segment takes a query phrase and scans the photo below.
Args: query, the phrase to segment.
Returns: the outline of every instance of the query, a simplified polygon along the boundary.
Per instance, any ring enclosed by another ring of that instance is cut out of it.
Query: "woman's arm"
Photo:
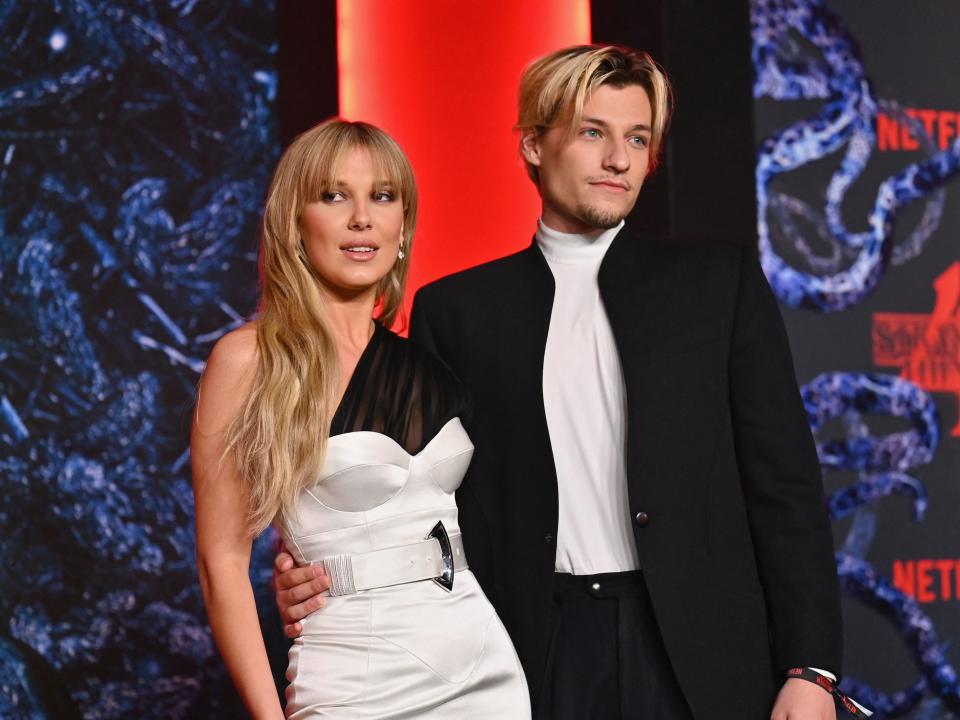
[[[273,679],[259,623],[249,572],[252,541],[247,522],[246,497],[231,457],[223,457],[226,428],[247,397],[255,373],[256,355],[256,336],[253,326],[245,326],[223,337],[214,348],[202,378],[191,433],[191,458],[195,501],[197,562],[200,581],[214,638],[243,701],[254,719],[284,718]]]

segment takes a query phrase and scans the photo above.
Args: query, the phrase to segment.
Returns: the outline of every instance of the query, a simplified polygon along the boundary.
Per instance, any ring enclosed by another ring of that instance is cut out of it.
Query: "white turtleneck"
[[[630,522],[626,472],[626,396],[622,369],[612,331],[600,296],[597,278],[601,261],[623,223],[614,228],[584,235],[563,233],[547,227],[540,221],[535,239],[554,276],[556,288],[545,351],[543,379],[544,405],[557,473],[559,497],[559,525],[557,537],[556,571],[580,575],[635,570],[640,567]]]

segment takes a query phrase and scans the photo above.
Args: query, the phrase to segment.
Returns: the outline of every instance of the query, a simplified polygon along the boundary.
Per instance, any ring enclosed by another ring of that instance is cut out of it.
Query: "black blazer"
[[[600,267],[599,288],[622,360],[628,407],[627,471],[636,545],[664,642],[681,686],[696,718],[766,718],[787,667],[811,665],[840,672],[842,642],[838,582],[818,460],[796,383],[787,337],[776,303],[753,251],[717,242],[647,239],[624,230],[616,237]],[[535,244],[522,252],[436,281],[417,292],[411,318],[411,336],[444,360],[473,393],[474,413],[469,429],[477,450],[457,497],[469,563],[516,644],[535,703],[543,681],[558,520],[557,480],[543,403],[543,359],[554,293],[553,275]]]

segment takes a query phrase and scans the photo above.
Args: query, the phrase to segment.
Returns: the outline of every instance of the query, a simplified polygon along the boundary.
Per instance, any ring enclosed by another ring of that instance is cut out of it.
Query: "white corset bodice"
[[[300,564],[308,564],[336,554],[357,554],[410,543],[424,538],[437,521],[442,521],[450,535],[459,531],[454,495],[469,465],[474,448],[459,419],[455,417],[448,421],[419,453],[412,455],[386,434],[366,431],[350,432],[330,437],[323,470],[315,482],[303,491],[297,506],[298,517],[286,523],[281,531],[287,545]]]

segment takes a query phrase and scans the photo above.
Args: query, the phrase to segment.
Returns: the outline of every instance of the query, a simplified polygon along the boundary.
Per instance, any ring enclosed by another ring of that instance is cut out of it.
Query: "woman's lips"
[[[366,245],[355,245],[341,248],[341,252],[347,257],[356,262],[369,262],[378,254],[378,248]]]

